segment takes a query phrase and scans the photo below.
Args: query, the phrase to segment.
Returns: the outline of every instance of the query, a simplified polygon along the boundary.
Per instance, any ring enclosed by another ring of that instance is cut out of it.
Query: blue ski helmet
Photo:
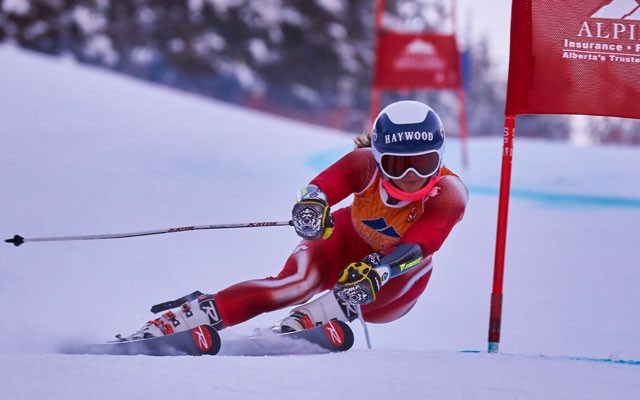
[[[441,120],[434,110],[421,102],[407,100],[393,103],[382,110],[377,117],[372,128],[372,150],[376,161],[385,177],[397,179],[402,178],[410,170],[422,177],[428,177],[438,174],[442,165],[442,159],[444,148],[445,131]]]

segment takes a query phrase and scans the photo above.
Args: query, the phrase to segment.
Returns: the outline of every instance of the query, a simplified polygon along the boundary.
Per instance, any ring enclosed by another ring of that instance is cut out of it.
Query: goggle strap
[[[442,177],[441,172],[441,167],[436,174],[432,176],[428,183],[422,188],[415,192],[405,192],[398,188],[390,181],[382,178],[382,184],[384,188],[390,196],[398,200],[405,201],[416,201],[424,199],[427,196]]]

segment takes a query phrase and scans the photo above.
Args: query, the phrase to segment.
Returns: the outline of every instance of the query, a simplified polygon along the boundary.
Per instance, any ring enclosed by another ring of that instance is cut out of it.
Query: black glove
[[[382,285],[382,280],[379,274],[374,268],[376,264],[374,260],[379,260],[379,256],[375,253],[366,257],[364,261],[355,262],[348,265],[344,270],[333,290],[336,298],[350,304],[356,304],[361,305],[373,302],[376,298],[377,293],[380,289]]]
[[[332,217],[330,213],[330,208],[326,200],[326,196],[316,185],[311,185],[302,188],[298,196],[298,201],[294,206],[292,212],[292,218],[294,229],[299,236],[305,239],[318,239],[320,238],[327,239],[331,236],[334,226]]]

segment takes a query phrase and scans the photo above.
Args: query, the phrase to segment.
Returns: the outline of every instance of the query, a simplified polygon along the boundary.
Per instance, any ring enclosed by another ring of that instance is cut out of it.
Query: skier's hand
[[[364,261],[355,262],[350,264],[345,268],[333,290],[337,299],[342,300],[350,304],[357,304],[361,305],[373,302],[376,298],[377,293],[382,285],[382,280],[379,274],[374,268],[375,264],[369,262],[372,256],[367,256]]]
[[[332,218],[325,194],[315,185],[310,185],[301,189],[297,202],[294,206],[292,212],[292,218],[294,229],[299,236],[305,239],[318,239],[320,238],[327,239],[331,236],[334,226]]]

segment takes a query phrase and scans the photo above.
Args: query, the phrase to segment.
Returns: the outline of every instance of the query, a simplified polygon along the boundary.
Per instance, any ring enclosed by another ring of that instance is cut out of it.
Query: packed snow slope
[[[433,276],[425,294],[410,314],[395,323],[369,326],[374,349],[367,351],[361,328],[355,323],[356,348],[344,354],[268,357],[121,357],[56,354],[61,342],[109,340],[114,333],[131,333],[152,317],[149,306],[197,290],[211,293],[237,281],[275,275],[299,240],[289,227],[177,233],[143,238],[75,242],[27,243],[18,248],[4,242],[0,248],[0,302],[4,310],[0,344],[0,397],[10,399],[219,398],[223,399],[344,398],[515,399],[637,399],[640,395],[639,289],[640,155],[637,148],[582,147],[516,139],[505,285],[501,353],[485,354],[493,264],[501,140],[493,138],[470,140],[470,169],[461,169],[459,142],[448,140],[446,161],[468,184],[471,196],[466,214],[436,257]],[[351,148],[351,136],[225,105],[76,64],[70,60],[41,56],[0,45],[0,233],[3,239],[19,234],[28,237],[115,233],[204,224],[287,220],[298,188]],[[245,334],[269,326],[287,314],[283,309],[221,332],[223,337]]]

